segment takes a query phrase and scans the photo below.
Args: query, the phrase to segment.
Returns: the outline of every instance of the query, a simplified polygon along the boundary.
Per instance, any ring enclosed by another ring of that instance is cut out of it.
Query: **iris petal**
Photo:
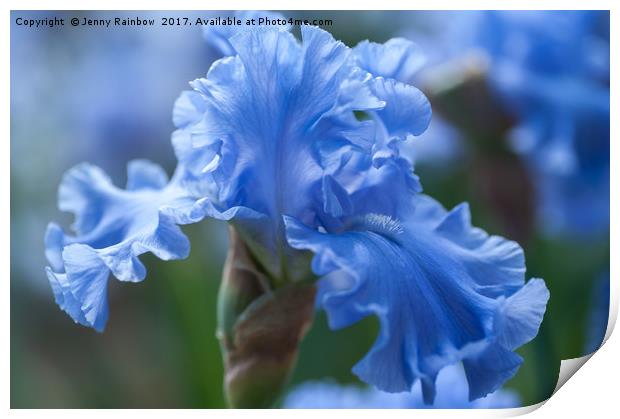
[[[512,350],[533,338],[540,324],[549,294],[541,279],[525,283],[522,251],[517,244],[485,233],[470,225],[468,207],[460,206],[449,212],[427,197],[416,198],[416,209],[408,219],[401,223],[382,215],[368,216],[351,223],[349,229],[339,234],[320,233],[309,229],[297,220],[286,218],[288,243],[294,248],[311,250],[315,254],[312,264],[313,271],[327,282],[338,278],[339,284],[325,284],[321,304],[327,312],[330,326],[336,329],[346,327],[369,315],[376,315],[380,322],[380,333],[369,353],[354,367],[354,371],[362,380],[388,392],[409,391],[414,383],[419,379],[426,403],[432,402],[435,392],[435,379],[440,369],[463,360],[469,378],[471,399],[481,397],[495,390],[515,373],[522,360]],[[349,281],[342,281],[342,274],[349,277]]]
[[[417,46],[411,41],[401,38],[394,38],[382,44],[366,41],[359,43],[353,50],[354,55],[357,63],[360,67],[377,77],[382,77],[390,79],[394,79],[406,83],[411,82],[414,75],[424,64],[425,60],[423,55]]]
[[[373,91],[380,100],[385,101],[386,105],[383,109],[376,111],[388,132],[390,136],[404,139],[410,136],[416,136],[422,134],[427,128],[431,119],[431,107],[429,101],[421,91],[414,87],[391,79],[375,78],[373,85]]]
[[[207,25],[204,27],[203,34],[205,41],[220,54],[223,56],[235,55],[235,48],[230,42],[230,38],[240,31],[247,29],[246,21],[250,19],[256,19],[256,24],[259,18],[267,18],[271,20],[281,19],[285,20],[284,16],[277,12],[261,11],[235,11],[234,18],[242,20],[242,25]],[[287,24],[279,26],[281,30],[289,30],[290,26]]]
[[[205,213],[191,196],[180,185],[177,177],[169,183],[165,172],[158,166],[145,161],[134,161],[129,163],[127,189],[123,190],[115,187],[105,173],[95,166],[83,164],[72,169],[65,176],[59,190],[59,207],[75,215],[74,229],[77,236],[66,235],[57,224],[50,224],[45,236],[46,254],[51,266],[46,270],[58,305],[76,321],[102,332],[108,317],[107,298],[107,282],[111,272],[120,281],[137,282],[143,280],[147,271],[138,257],[147,251],[164,260],[181,259],[189,254],[189,242],[177,224],[185,224],[203,219]]]

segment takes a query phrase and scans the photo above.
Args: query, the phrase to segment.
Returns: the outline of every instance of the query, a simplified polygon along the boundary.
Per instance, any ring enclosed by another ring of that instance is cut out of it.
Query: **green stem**
[[[269,283],[252,258],[247,247],[232,228],[231,230],[231,242],[218,298],[218,334],[225,364],[224,388],[229,405],[236,408],[260,408],[271,407],[279,397],[296,363],[299,343],[313,322],[315,288],[313,284],[303,283],[292,283],[275,290],[269,288]]]

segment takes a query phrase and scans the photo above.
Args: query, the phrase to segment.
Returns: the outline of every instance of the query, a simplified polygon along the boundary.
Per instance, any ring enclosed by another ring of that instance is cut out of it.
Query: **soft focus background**
[[[15,18],[74,17],[203,17],[231,15],[225,12],[123,12],[117,13],[11,12],[11,408],[110,407],[171,408],[224,407],[221,358],[215,335],[215,300],[227,245],[226,226],[213,220],[185,227],[193,245],[189,260],[164,263],[149,255],[142,256],[148,267],[148,279],[139,285],[111,281],[111,317],[104,334],[76,325],[56,307],[44,271],[43,235],[48,221],[55,220],[68,227],[72,219],[56,209],[56,192],[64,171],[84,160],[102,167],[117,184],[124,184],[127,161],[143,157],[161,164],[171,173],[176,163],[170,141],[172,104],[190,80],[204,75],[217,55],[204,41],[200,27],[30,28],[15,25]],[[525,24],[518,19],[492,18],[485,26],[487,40],[467,39],[455,31],[472,33],[477,12],[283,12],[288,17],[328,18],[334,22],[327,30],[351,47],[365,38],[381,43],[396,35],[416,40],[429,59],[415,83],[430,96],[435,115],[431,128],[412,150],[425,191],[448,207],[469,200],[476,225],[519,241],[527,254],[528,277],[544,277],[552,295],[538,338],[519,350],[526,362],[507,387],[515,390],[526,405],[546,399],[555,386],[560,360],[589,353],[600,343],[607,319],[609,264],[609,13],[559,17],[566,26],[550,24],[557,15],[525,17]],[[376,321],[372,317],[344,331],[331,332],[320,314],[304,343],[292,384],[328,377],[342,383],[357,382],[350,371],[376,338]],[[541,50],[526,48],[530,39],[550,39]],[[480,54],[460,54],[482,48],[488,50],[496,60],[480,59]],[[544,78],[568,81],[560,87],[544,85]],[[557,26],[556,33],[539,33],[540,28]],[[565,95],[556,105],[552,99],[560,89]]]

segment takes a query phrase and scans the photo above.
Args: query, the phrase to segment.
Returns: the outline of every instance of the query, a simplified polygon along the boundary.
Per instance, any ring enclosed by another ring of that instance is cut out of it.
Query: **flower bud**
[[[272,289],[269,280],[252,257],[248,248],[231,227],[229,253],[225,264],[218,302],[218,334],[225,364],[224,388],[229,405],[235,408],[268,408],[277,400],[295,365],[299,344],[312,323],[316,290],[313,284],[291,283],[277,289]]]

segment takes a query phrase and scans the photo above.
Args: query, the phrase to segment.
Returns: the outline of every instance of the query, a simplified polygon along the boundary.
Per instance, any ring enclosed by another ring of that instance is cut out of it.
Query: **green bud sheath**
[[[288,284],[276,290],[272,290],[268,279],[253,259],[247,247],[232,227],[230,233],[230,245],[218,299],[218,334],[225,364],[224,388],[230,406],[236,408],[269,408],[278,399],[295,365],[299,344],[312,323],[316,290],[313,284]]]

